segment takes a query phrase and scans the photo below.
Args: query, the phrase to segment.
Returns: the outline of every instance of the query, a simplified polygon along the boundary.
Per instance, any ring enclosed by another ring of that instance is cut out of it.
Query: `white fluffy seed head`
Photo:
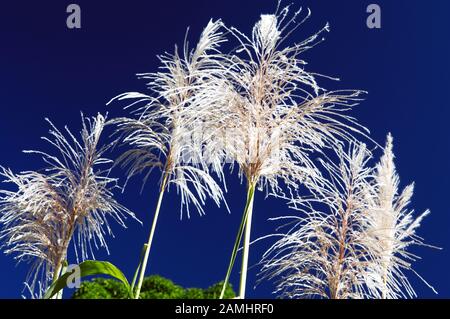
[[[369,213],[367,233],[377,245],[376,256],[378,262],[371,264],[371,269],[374,278],[378,279],[378,288],[383,298],[393,299],[417,296],[404,272],[412,269],[412,262],[418,258],[408,250],[413,245],[425,245],[422,239],[416,235],[416,231],[424,217],[431,213],[427,210],[416,218],[413,210],[408,208],[413,194],[414,184],[409,185],[400,193],[399,188],[400,180],[395,168],[392,137],[389,133],[383,155],[376,167],[374,194]]]
[[[288,229],[263,256],[262,279],[277,279],[275,293],[288,298],[324,298],[343,299],[370,298],[373,290],[365,285],[370,275],[367,271],[367,265],[370,260],[373,249],[372,242],[364,236],[365,214],[368,208],[371,185],[369,181],[372,170],[366,166],[370,155],[365,146],[353,144],[347,152],[341,148],[337,149],[338,163],[321,161],[325,173],[311,195],[292,200],[290,205],[302,215],[276,218],[287,222]]]
[[[221,76],[217,75],[224,70],[222,57],[218,49],[225,40],[221,31],[222,21],[209,21],[195,48],[191,50],[185,42],[183,54],[166,54],[160,57],[162,64],[161,71],[156,73],[140,74],[142,78],[148,80],[151,91],[150,95],[127,93],[119,96],[114,99],[136,99],[129,107],[142,104],[133,110],[134,117],[114,119],[122,143],[132,147],[119,158],[118,162],[129,168],[128,173],[129,177],[139,173],[146,172],[144,183],[153,168],[158,168],[168,175],[168,184],[176,187],[181,199],[181,211],[185,208],[189,217],[189,208],[193,205],[200,214],[204,213],[203,206],[207,198],[212,198],[217,205],[224,201],[222,188],[209,173],[213,170],[221,179],[223,175],[222,154],[213,141],[215,137],[206,133],[204,127],[208,125],[207,120],[214,111],[213,106],[210,102],[211,97],[201,93]]]
[[[413,245],[425,245],[420,237],[415,234],[424,217],[430,214],[428,210],[416,218],[413,211],[407,208],[410,203],[413,192],[412,183],[399,193],[399,178],[395,169],[392,138],[389,134],[383,157],[373,170],[367,166],[370,155],[363,145],[355,145],[347,152],[337,149],[339,161],[336,165],[329,161],[321,161],[325,172],[311,189],[312,195],[297,198],[291,201],[293,208],[300,212],[301,216],[292,216],[277,218],[281,220],[289,220],[291,227],[285,234],[275,234],[282,237],[263,255],[262,279],[278,278],[275,293],[291,298],[403,298],[417,296],[404,271],[413,271],[412,264],[418,257],[408,250]],[[419,276],[430,288],[435,290]]]
[[[288,9],[283,9],[279,15],[262,15],[253,30],[252,37],[247,36],[235,28],[227,28],[240,44],[239,48],[228,58],[229,64],[227,72],[223,72],[220,84],[207,87],[205,95],[209,97],[209,105],[215,105],[215,111],[205,119],[211,129],[211,134],[222,140],[222,147],[226,156],[238,165],[241,175],[251,182],[259,182],[260,189],[266,188],[269,193],[284,196],[283,188],[295,193],[300,185],[314,184],[314,180],[319,173],[312,155],[320,153],[327,148],[335,148],[343,142],[354,141],[353,133],[363,133],[365,129],[357,124],[347,112],[360,102],[364,92],[356,90],[326,91],[321,89],[316,80],[317,75],[305,69],[306,63],[300,58],[302,53],[320,42],[319,35],[328,29],[323,29],[300,43],[282,47],[284,38],[303,23],[308,18],[310,13],[298,24],[294,21],[301,11],[288,18]]]
[[[106,235],[113,235],[108,221],[112,219],[124,227],[127,216],[135,219],[134,214],[114,199],[113,191],[117,186],[117,180],[108,176],[111,161],[102,156],[109,146],[99,147],[99,141],[106,119],[100,114],[92,119],[82,117],[81,139],[76,138],[69,129],[65,128],[65,132],[59,130],[51,123],[50,137],[43,139],[50,143],[57,151],[55,155],[39,151],[27,151],[41,156],[47,167],[38,172],[30,171],[16,174],[9,169],[2,168],[1,174],[5,182],[14,185],[14,190],[0,190],[0,222],[3,226],[0,235],[6,253],[14,254],[17,260],[31,262],[28,287],[32,290],[46,288],[54,272],[67,259],[67,250],[70,243],[74,245],[77,263],[93,256],[94,248],[102,247],[108,249]]]
[[[270,14],[261,15],[260,20],[256,23],[253,29],[253,37],[254,41],[258,43],[261,47],[268,51],[273,50],[277,43],[280,38],[280,32],[278,29],[277,20],[277,16]]]

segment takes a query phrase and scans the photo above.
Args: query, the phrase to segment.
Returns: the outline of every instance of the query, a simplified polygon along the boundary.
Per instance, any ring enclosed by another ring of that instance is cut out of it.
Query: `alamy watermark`
[[[67,28],[72,29],[81,29],[81,7],[77,4],[69,4],[66,9],[66,13],[68,14],[66,21]],[[369,29],[381,29],[381,8],[379,4],[372,3],[368,5],[366,11],[369,14],[366,20],[366,24]]]
[[[66,270],[66,274],[69,274],[66,281],[66,287],[72,289],[76,288],[80,288],[81,284],[81,270],[78,264],[69,264]]]
[[[66,13],[70,13],[67,17],[66,22],[67,28],[72,29],[80,29],[81,27],[81,9],[79,5],[77,4],[69,4],[66,9]]]
[[[366,20],[366,24],[369,29],[380,29],[381,27],[381,9],[380,5],[376,4],[371,4],[367,6],[366,12],[370,14],[369,15]]]

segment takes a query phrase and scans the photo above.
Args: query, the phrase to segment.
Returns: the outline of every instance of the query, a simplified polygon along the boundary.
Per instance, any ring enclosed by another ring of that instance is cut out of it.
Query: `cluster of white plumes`
[[[295,225],[274,244],[263,257],[263,278],[278,278],[277,292],[290,298],[313,297],[336,298],[391,298],[414,296],[414,291],[403,273],[403,269],[410,269],[415,256],[406,250],[412,244],[423,244],[414,232],[428,211],[416,218],[406,209],[412,195],[412,185],[398,195],[399,182],[393,161],[392,139],[389,135],[384,157],[374,170],[367,165],[373,154],[355,136],[367,138],[368,130],[359,124],[348,112],[361,101],[365,92],[358,90],[329,91],[318,85],[319,79],[336,79],[309,71],[301,54],[323,41],[322,34],[330,30],[328,24],[318,32],[298,43],[288,45],[287,38],[309,18],[311,12],[303,13],[301,9],[290,16],[288,6],[273,15],[262,15],[249,36],[233,27],[228,27],[220,20],[209,22],[195,47],[191,49],[186,41],[181,51],[159,56],[162,66],[158,72],[139,74],[148,82],[149,94],[130,92],[117,96],[114,101],[126,101],[131,116],[112,119],[109,123],[116,128],[117,141],[129,147],[117,160],[127,171],[128,178],[144,172],[144,183],[155,168],[162,172],[162,194],[166,187],[175,186],[188,213],[192,204],[201,215],[205,201],[210,198],[218,205],[224,201],[225,183],[225,170],[236,165],[242,178],[252,187],[266,190],[268,194],[287,199],[298,215],[290,217]],[[67,130],[68,138],[52,126],[50,143],[60,151],[60,157],[38,152],[49,166],[44,171],[16,174],[6,169],[2,170],[7,182],[17,185],[18,191],[2,191],[0,222],[4,225],[0,234],[8,253],[16,253],[19,259],[36,258],[35,270],[43,269],[45,283],[53,272],[59,272],[71,239],[81,250],[81,259],[86,259],[90,245],[107,247],[103,234],[110,231],[107,220],[108,215],[124,226],[123,216],[135,216],[114,200],[111,190],[117,181],[109,177],[107,168],[95,170],[97,166],[107,167],[110,161],[101,157],[108,147],[98,147],[99,138],[106,120],[100,115],[92,120],[83,120],[82,138],[80,142]],[[237,48],[226,54],[219,49],[227,41],[226,34],[238,43]],[[337,163],[330,158],[334,151]]]
[[[388,135],[386,146],[380,162],[373,168],[368,165],[372,156],[364,144],[350,145],[348,152],[341,148],[336,151],[338,160],[336,164],[322,161],[326,173],[322,175],[320,185],[314,189],[312,197],[298,198],[291,201],[292,207],[302,213],[298,216],[288,216],[275,219],[282,220],[290,220],[289,229],[263,256],[262,278],[277,278],[276,292],[288,298],[328,298],[337,299],[386,298],[391,299],[417,296],[404,271],[413,270],[410,263],[417,258],[407,250],[412,245],[424,245],[422,239],[414,233],[425,216],[429,214],[428,210],[414,218],[414,211],[407,208],[413,193],[412,184],[399,193],[399,178],[396,172],[392,147],[392,136]]]

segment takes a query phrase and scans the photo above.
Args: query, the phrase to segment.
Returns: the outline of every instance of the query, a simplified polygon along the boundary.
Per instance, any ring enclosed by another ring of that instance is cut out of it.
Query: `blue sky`
[[[82,30],[68,30],[65,25],[67,1],[44,1],[24,3],[3,4],[0,13],[0,147],[1,151],[0,164],[16,171],[38,169],[42,164],[33,157],[20,153],[22,149],[47,149],[39,137],[47,133],[48,127],[43,118],[48,117],[58,126],[67,125],[75,131],[79,130],[81,109],[87,116],[108,111],[111,117],[123,114],[118,106],[104,106],[111,97],[127,91],[145,91],[144,83],[135,78],[134,73],[155,71],[158,65],[156,55],[173,49],[175,43],[182,43],[187,26],[194,42],[210,18],[222,18],[224,22],[249,32],[261,13],[272,13],[277,2],[232,0],[222,1],[129,1],[76,1],[82,8]],[[412,206],[419,212],[429,208],[432,212],[418,232],[426,241],[444,249],[414,248],[414,252],[423,258],[415,264],[415,269],[440,292],[438,297],[450,298],[450,280],[448,273],[450,262],[450,218],[448,205],[450,174],[450,135],[448,131],[449,105],[449,24],[446,14],[450,8],[450,4],[443,0],[428,1],[398,0],[391,1],[329,0],[302,1],[294,0],[295,5],[312,9],[312,18],[291,36],[291,41],[300,41],[329,22],[332,28],[325,42],[305,54],[311,71],[341,77],[341,82],[326,81],[321,84],[329,89],[354,88],[368,90],[367,99],[353,113],[372,133],[372,138],[382,144],[388,131],[394,135],[396,162],[403,186],[415,180],[416,188]],[[235,173],[228,177],[229,192],[227,198],[232,214],[228,214],[225,208],[206,205],[206,216],[200,217],[193,213],[190,219],[180,220],[179,199],[173,189],[165,199],[149,263],[149,273],[163,275],[186,287],[206,287],[223,279],[245,200],[245,185],[240,185]],[[132,276],[142,245],[146,238],[156,200],[158,174],[154,174],[140,195],[141,179],[133,179],[123,195],[119,194],[118,199],[137,214],[145,226],[130,221],[126,230],[114,226],[115,238],[110,240],[110,256],[99,250],[97,258],[111,261]],[[27,264],[15,265],[13,257],[0,254],[0,298],[20,298],[27,269]],[[275,225],[266,219],[290,213],[284,203],[271,198],[264,200],[264,194],[258,193],[255,200],[253,238],[275,231]],[[272,283],[266,281],[253,289],[261,254],[271,245],[269,240],[256,243],[251,250],[248,296],[254,298],[271,297]],[[375,2],[382,7],[382,29],[369,30],[365,24],[367,4]],[[411,273],[410,278],[420,297],[427,298],[436,296]],[[238,275],[236,270],[231,278],[237,289]],[[115,170],[115,176],[123,176],[123,171]]]

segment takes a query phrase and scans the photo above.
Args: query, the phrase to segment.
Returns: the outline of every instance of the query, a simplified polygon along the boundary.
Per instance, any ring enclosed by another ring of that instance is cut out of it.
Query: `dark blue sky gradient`
[[[74,1],[82,7],[82,30],[68,30],[65,25],[67,1],[22,1],[2,3],[0,13],[0,101],[1,105],[0,130],[0,163],[16,171],[38,169],[43,165],[36,157],[20,153],[22,149],[49,149],[39,137],[47,134],[48,127],[43,117],[50,117],[59,128],[66,124],[76,132],[80,126],[80,109],[88,116],[109,111],[110,117],[123,114],[119,105],[106,107],[105,103],[113,96],[128,91],[145,91],[144,83],[135,78],[134,73],[155,71],[158,65],[156,55],[173,49],[175,43],[182,43],[187,26],[191,27],[191,37],[194,42],[210,18],[221,18],[228,24],[249,32],[261,13],[272,13],[277,2],[232,0],[222,1]],[[309,70],[342,78],[342,82],[322,81],[322,86],[332,89],[357,88],[369,91],[368,99],[352,113],[373,132],[371,137],[383,145],[387,132],[392,132],[395,144],[396,162],[403,186],[415,180],[416,188],[412,206],[419,212],[429,208],[432,212],[418,232],[428,243],[443,247],[442,251],[419,247],[413,250],[423,258],[415,264],[415,269],[439,291],[439,297],[450,297],[450,246],[449,183],[450,179],[449,90],[450,52],[448,15],[450,3],[444,0],[422,1],[405,0],[339,1],[292,1],[298,6],[310,7],[313,15],[304,26],[292,35],[291,41],[300,41],[329,22],[332,28],[325,42],[305,54]],[[186,287],[206,287],[223,279],[245,200],[245,185],[240,185],[235,172],[228,177],[229,192],[227,197],[232,213],[212,205],[206,206],[207,216],[200,217],[193,212],[191,218],[180,220],[179,200],[174,189],[165,198],[149,263],[149,273],[163,275]],[[127,231],[114,224],[115,238],[110,240],[110,257],[103,251],[97,252],[97,259],[109,260],[120,267],[131,279],[143,243],[146,239],[157,196],[159,175],[155,172],[140,195],[141,178],[133,178],[124,194],[119,194],[118,199],[138,215],[144,226],[130,220]],[[253,238],[274,232],[275,226],[268,218],[291,213],[284,203],[257,192],[253,226]],[[12,258],[1,253],[0,258],[0,298],[20,298],[27,269],[26,263],[16,266]],[[371,1],[382,5],[382,30],[370,30],[365,26],[366,8]],[[258,267],[249,270],[249,297],[271,297],[272,282],[265,282],[253,289]],[[266,240],[256,244],[251,248],[250,265],[255,265],[272,241]],[[410,278],[420,297],[429,298],[436,296],[411,273]],[[238,266],[232,275],[232,282],[237,289]],[[116,169],[114,175],[123,177],[123,171]]]

